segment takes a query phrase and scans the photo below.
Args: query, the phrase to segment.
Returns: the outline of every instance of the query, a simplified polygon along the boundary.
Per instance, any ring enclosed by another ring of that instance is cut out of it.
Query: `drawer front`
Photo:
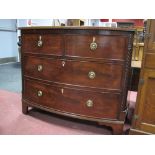
[[[23,34],[22,37],[22,52],[27,53],[43,54],[50,55],[60,55],[60,57],[63,53],[64,47],[63,41],[63,37],[62,35],[52,34],[45,34],[41,35],[37,34]]]
[[[58,110],[75,114],[83,115],[91,117],[102,118],[107,118],[116,119],[117,117],[118,112],[120,103],[121,103],[119,94],[105,93],[101,93],[81,90],[68,88],[63,88],[59,86],[52,86],[44,84],[30,80],[25,80],[24,83],[25,88],[24,91],[24,98],[37,104],[41,105],[45,107],[52,108]]]
[[[65,37],[65,47],[66,55],[69,56],[85,57],[92,58],[97,58],[112,59],[125,60],[127,52],[128,37],[122,36],[104,36],[100,35],[96,36],[84,35],[68,35],[66,36]]]
[[[63,83],[76,85],[90,87],[110,89],[122,89],[123,77],[123,65],[118,64],[106,63],[101,63],[82,61],[73,61],[69,60],[65,61],[56,59],[32,58],[34,57],[25,57],[24,73],[25,75],[50,81]],[[38,71],[39,67],[40,65],[42,69]]]

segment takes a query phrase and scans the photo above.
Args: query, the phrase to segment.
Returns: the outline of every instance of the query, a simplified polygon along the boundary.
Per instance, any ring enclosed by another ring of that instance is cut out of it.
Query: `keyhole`
[[[66,66],[65,65],[65,61],[62,61],[62,67]]]
[[[62,87],[61,91],[62,95],[64,93],[64,89]]]

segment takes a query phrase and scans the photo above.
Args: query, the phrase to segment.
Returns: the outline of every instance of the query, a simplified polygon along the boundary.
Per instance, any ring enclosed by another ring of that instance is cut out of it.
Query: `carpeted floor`
[[[111,129],[104,126],[100,126],[95,123],[90,122],[86,121],[82,121],[77,119],[73,119],[66,117],[64,117],[46,112],[40,110],[34,109],[31,110],[28,115],[26,115],[22,114],[21,109],[21,94],[17,93],[9,92],[4,90],[0,90],[0,134],[6,135],[99,135],[97,134],[104,135],[108,135],[112,134]],[[125,132],[129,129],[130,126],[131,125],[127,124],[123,127]],[[135,99],[136,93],[133,93],[129,95],[131,96],[134,101]]]
[[[61,135],[59,134],[67,135],[65,134],[73,135],[86,134],[84,135],[95,134],[111,134],[111,130],[102,127],[91,122],[82,121],[75,119],[71,119],[66,117],[64,118],[50,113],[35,109],[31,110],[28,115],[26,115],[22,114],[21,109],[21,95],[17,93],[8,92],[3,90],[0,90],[0,134],[16,134],[25,134],[36,135],[44,134],[44,135],[48,134],[52,134]]]

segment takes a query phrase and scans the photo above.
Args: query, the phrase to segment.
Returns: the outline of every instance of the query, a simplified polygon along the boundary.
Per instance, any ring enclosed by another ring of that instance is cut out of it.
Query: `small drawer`
[[[95,36],[87,35],[66,35],[65,38],[65,47],[66,55],[72,57],[80,57],[98,59],[104,59],[125,60],[127,53],[128,38],[127,36],[123,36],[105,35],[93,35]]]
[[[64,50],[63,43],[63,37],[62,35],[52,34],[23,34],[22,37],[22,52],[25,53],[41,54],[50,55],[56,55],[61,56],[63,53],[63,48]]]
[[[121,101],[121,97],[120,94],[107,93],[101,92],[103,93],[96,92],[86,91],[79,89],[77,89],[62,87],[60,85],[54,86],[43,84],[39,82],[36,82],[32,80],[26,80],[25,78],[24,83],[25,88],[24,91],[24,98],[30,101],[45,107],[61,111],[65,113],[65,112],[73,114],[82,115],[89,117],[100,118],[104,118],[116,119],[118,114]]]
[[[56,59],[51,59],[32,57],[25,57],[24,68],[24,75],[45,80],[62,83],[81,86],[98,88],[113,89],[121,90],[123,88],[124,78],[123,72],[124,66],[120,64],[104,63],[83,61],[67,60],[67,61]]]

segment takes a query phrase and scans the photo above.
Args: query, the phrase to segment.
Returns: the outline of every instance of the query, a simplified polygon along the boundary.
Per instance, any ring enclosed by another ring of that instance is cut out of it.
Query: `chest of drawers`
[[[114,134],[121,134],[124,122],[127,107],[126,104],[129,79],[131,58],[132,44],[134,31],[128,29],[89,27],[31,27],[27,28],[21,28],[22,40],[22,109],[23,113],[26,114],[29,106],[38,108],[66,116],[97,122],[102,125],[106,125],[112,127]]]

